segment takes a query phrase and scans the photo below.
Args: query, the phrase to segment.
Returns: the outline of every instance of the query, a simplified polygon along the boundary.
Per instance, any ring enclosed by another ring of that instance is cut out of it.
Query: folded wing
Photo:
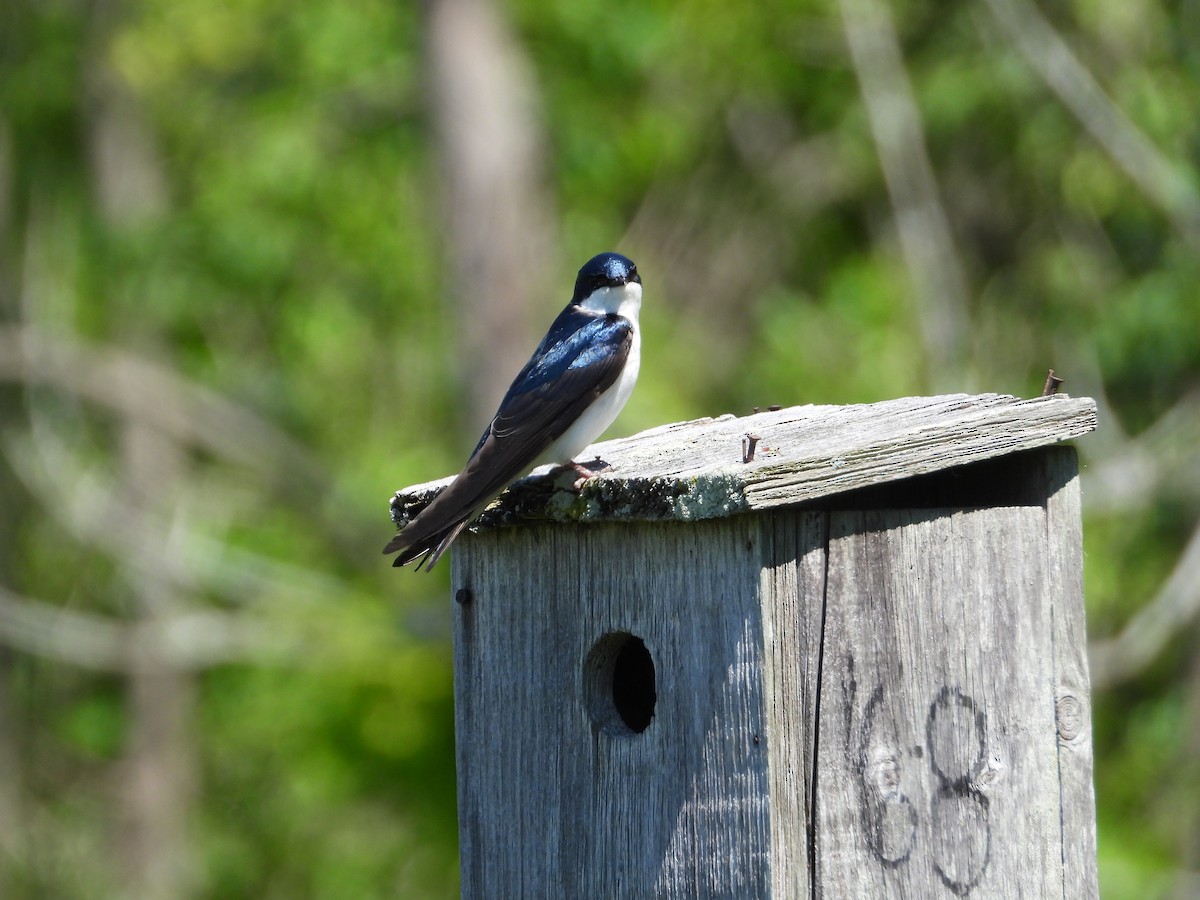
[[[535,466],[543,452],[619,377],[631,348],[633,327],[628,320],[613,314],[592,313],[570,305],[555,321],[541,345],[513,383],[461,473],[385,547],[384,553],[401,551],[393,565],[401,566],[425,556],[421,564],[431,568],[466,524],[502,489]]]

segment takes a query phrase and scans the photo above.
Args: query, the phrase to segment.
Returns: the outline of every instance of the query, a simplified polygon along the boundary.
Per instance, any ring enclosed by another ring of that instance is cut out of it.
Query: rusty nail
[[[1056,375],[1053,369],[1050,368],[1042,392],[1042,397],[1053,395],[1057,393],[1060,386],[1065,380]]]
[[[743,463],[748,463],[754,461],[756,446],[761,437],[757,435],[748,433],[743,436],[742,442],[743,458]]]

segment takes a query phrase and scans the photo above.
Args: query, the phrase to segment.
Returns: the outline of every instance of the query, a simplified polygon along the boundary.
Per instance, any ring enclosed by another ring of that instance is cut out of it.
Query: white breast
[[[582,304],[584,308],[621,315],[632,323],[632,342],[624,368],[618,378],[542,455],[541,461],[564,465],[570,464],[583,449],[597,439],[614,421],[630,397],[637,379],[640,365],[640,337],[639,316],[642,291],[640,284],[632,283],[620,287],[603,289],[595,292]]]

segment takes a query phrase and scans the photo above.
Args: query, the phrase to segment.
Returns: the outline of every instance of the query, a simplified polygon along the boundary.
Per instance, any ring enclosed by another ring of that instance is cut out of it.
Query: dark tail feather
[[[406,538],[405,529],[392,539],[384,549],[385,554],[400,551],[392,566],[399,567],[420,559],[416,568],[419,572],[423,567],[427,572],[432,568],[470,520],[464,519],[447,528],[412,542]]]

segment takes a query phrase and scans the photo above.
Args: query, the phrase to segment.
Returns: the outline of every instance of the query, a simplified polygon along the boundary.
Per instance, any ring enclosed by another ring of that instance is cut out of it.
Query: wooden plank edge
[[[579,458],[586,459],[599,453],[619,459],[621,451],[651,438],[698,428],[710,433],[714,425],[724,431],[731,423],[804,412],[803,418],[819,416],[822,410],[854,411],[861,414],[876,409],[915,411],[938,407],[944,415],[925,421],[917,419],[911,428],[894,431],[855,450],[809,458],[801,456],[754,467],[732,464],[677,476],[631,477],[617,473],[597,475],[577,492],[544,476],[547,466],[512,484],[480,517],[471,530],[544,522],[654,521],[693,521],[728,516],[752,510],[788,506],[846,491],[938,471],[1083,436],[1097,427],[1096,404],[1089,398],[1071,398],[1066,395],[1028,399],[992,394],[974,396],[963,394],[837,407],[796,407],[738,418],[729,414],[660,426],[632,436],[591,446]],[[404,526],[453,480],[452,476],[398,490],[390,502],[391,519]],[[905,466],[888,466],[887,455],[898,451],[912,456]],[[961,409],[962,415],[948,419],[944,413]],[[951,438],[961,433],[966,439],[955,443]]]

